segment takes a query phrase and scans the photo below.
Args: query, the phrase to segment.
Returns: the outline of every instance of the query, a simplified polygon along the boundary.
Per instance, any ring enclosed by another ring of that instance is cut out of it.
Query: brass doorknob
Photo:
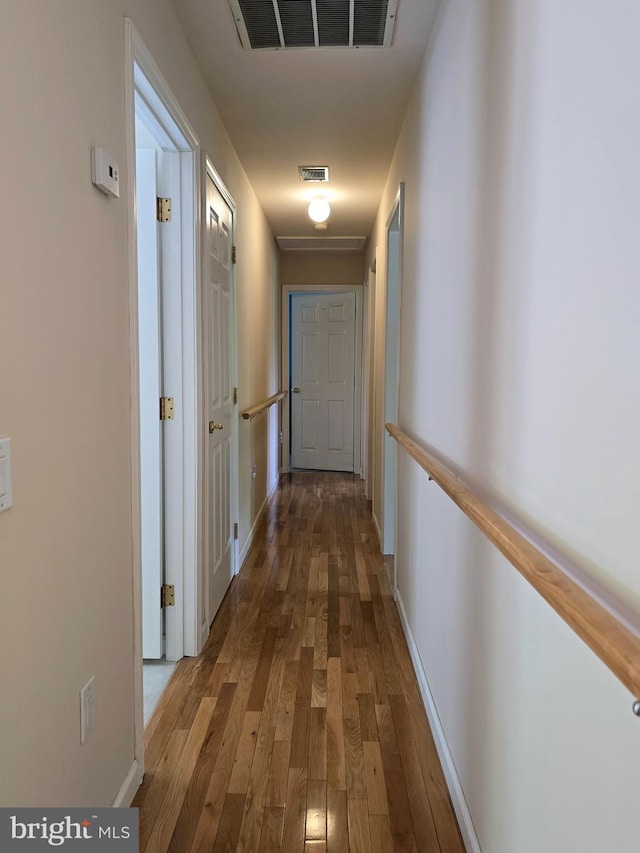
[[[300,393],[300,390],[302,390],[298,387],[294,387],[292,390],[293,393]]]
[[[224,429],[224,425],[213,421],[209,421],[209,433],[212,433],[217,430],[222,430]]]

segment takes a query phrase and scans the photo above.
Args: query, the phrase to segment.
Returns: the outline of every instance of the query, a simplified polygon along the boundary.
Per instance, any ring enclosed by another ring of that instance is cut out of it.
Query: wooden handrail
[[[243,419],[250,420],[254,417],[267,409],[285,397],[287,393],[286,390],[275,394],[263,402],[242,412]]]
[[[395,425],[386,423],[386,430],[429,475],[488,538],[559,615],[635,696],[640,698],[640,639],[539,550],[432,455],[421,448]],[[635,703],[633,712],[640,713],[640,705]]]

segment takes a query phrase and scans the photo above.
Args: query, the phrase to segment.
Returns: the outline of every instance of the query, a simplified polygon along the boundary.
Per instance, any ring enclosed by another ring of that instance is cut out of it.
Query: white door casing
[[[209,173],[206,180],[206,261],[203,302],[204,410],[206,418],[204,425],[205,433],[204,488],[206,621],[210,625],[230,584],[235,569],[232,508],[234,441],[234,404],[233,400],[235,311],[234,306],[232,253],[233,243],[233,212]]]
[[[390,215],[386,225],[386,288],[384,362],[384,406],[383,413],[382,501],[381,550],[384,555],[396,555],[397,513],[397,445],[383,427],[388,422],[398,424],[399,414],[399,387],[401,336],[402,251],[403,243],[404,211],[404,184],[401,183]],[[396,583],[394,575],[394,596]]]
[[[355,327],[356,301],[354,292],[333,292],[329,293],[298,293],[291,296],[291,348],[292,467],[321,470],[354,471],[355,343]]]
[[[142,670],[143,648],[141,461],[139,402],[138,310],[139,306],[137,253],[136,120],[139,114],[152,128],[163,149],[178,152],[180,168],[180,265],[174,289],[182,309],[176,315],[175,341],[180,344],[173,356],[176,375],[180,377],[181,423],[178,428],[179,453],[174,470],[179,476],[179,487],[174,490],[171,510],[178,515],[182,541],[175,540],[176,553],[182,553],[170,569],[174,576],[165,574],[165,581],[176,585],[176,604],[168,620],[166,652],[168,658],[177,659],[184,654],[196,655],[201,647],[196,614],[203,591],[199,586],[201,504],[199,439],[202,415],[200,346],[201,316],[198,288],[200,262],[201,180],[199,168],[200,151],[197,137],[131,20],[124,17],[124,66],[127,181],[125,187],[128,212],[128,254],[130,325],[131,447],[132,577],[134,624],[134,758],[127,779],[114,804],[128,804],[142,779],[144,763],[144,726]]]

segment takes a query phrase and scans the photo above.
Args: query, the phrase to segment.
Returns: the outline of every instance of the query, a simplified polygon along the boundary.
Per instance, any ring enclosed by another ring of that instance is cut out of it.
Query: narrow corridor
[[[300,473],[283,477],[242,570],[233,583],[216,618],[202,656],[181,661],[146,730],[146,777],[133,805],[140,807],[141,850],[148,853],[222,851],[306,853],[313,851],[413,851],[417,853],[458,853],[464,849],[423,706],[360,480],[353,475]]]

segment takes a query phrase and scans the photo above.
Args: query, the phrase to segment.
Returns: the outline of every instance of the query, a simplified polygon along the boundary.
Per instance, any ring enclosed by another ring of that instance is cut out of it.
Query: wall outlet
[[[84,744],[87,739],[94,729],[95,721],[95,676],[92,676],[80,691],[80,714],[81,744]]]
[[[11,466],[11,442],[9,438],[0,438],[0,512],[9,509],[12,505],[12,489]]]
[[[257,472],[256,465],[254,464],[251,469],[251,478],[254,479],[256,478],[257,474]]]

